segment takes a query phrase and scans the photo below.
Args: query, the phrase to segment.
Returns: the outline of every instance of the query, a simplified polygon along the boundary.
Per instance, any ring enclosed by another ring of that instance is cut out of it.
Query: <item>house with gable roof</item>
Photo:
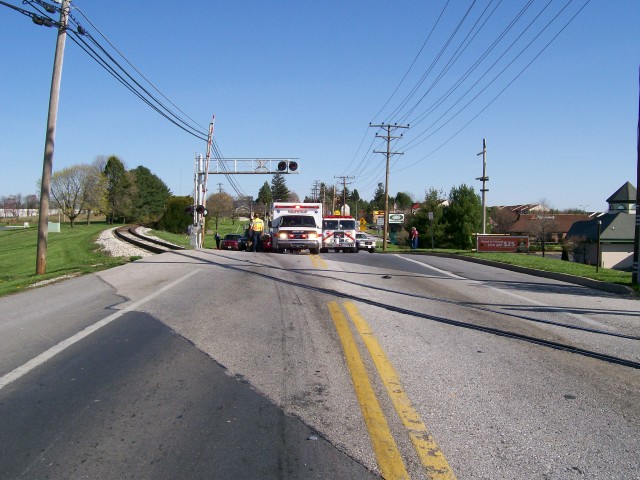
[[[589,220],[575,222],[567,233],[567,237],[574,245],[573,255],[576,262],[594,265],[598,264],[598,237],[600,242],[601,267],[622,270],[632,269],[634,247],[636,203],[636,188],[629,182],[627,182],[606,200],[609,205],[608,211]]]

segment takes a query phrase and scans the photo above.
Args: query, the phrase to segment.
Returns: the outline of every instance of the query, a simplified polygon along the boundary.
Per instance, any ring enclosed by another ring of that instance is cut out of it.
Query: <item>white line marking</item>
[[[443,270],[437,268],[419,261],[394,254],[396,256],[403,259],[420,265],[456,279],[466,280],[493,290],[500,293],[516,298],[524,302],[539,306],[554,306],[547,303],[541,302],[494,286],[488,285],[483,281],[478,280],[474,280],[456,275],[450,272]],[[603,328],[609,327],[608,325],[580,314],[558,311],[556,313],[564,314],[591,325]],[[563,308],[561,307],[554,307],[557,308]]]
[[[0,378],[0,390],[11,383],[17,380],[38,366],[49,360],[62,351],[96,331],[112,322],[124,314],[138,307],[177,285],[178,284],[199,272],[199,270],[195,270],[175,281],[167,285],[150,295],[129,305],[125,308],[89,326],[72,336],[62,341],[10,372]]]

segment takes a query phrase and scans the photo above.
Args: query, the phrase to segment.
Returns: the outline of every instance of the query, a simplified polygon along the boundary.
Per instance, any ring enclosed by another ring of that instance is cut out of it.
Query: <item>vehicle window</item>
[[[354,230],[355,228],[355,220],[343,220],[340,222],[340,226],[339,228],[343,230]]]
[[[323,229],[326,230],[334,230],[338,229],[338,221],[336,220],[324,220],[323,225]]]

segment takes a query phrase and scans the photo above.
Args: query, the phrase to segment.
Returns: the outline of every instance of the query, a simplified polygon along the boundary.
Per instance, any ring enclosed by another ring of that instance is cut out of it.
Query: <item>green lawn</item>
[[[90,225],[78,224],[72,229],[68,224],[61,224],[61,233],[49,233],[48,238],[46,262],[46,275],[35,275],[38,227],[16,228],[0,231],[0,296],[21,291],[29,286],[38,282],[66,275],[78,275],[102,270],[128,262],[129,258],[114,258],[102,253],[95,242],[101,231],[113,227],[102,222]]]
[[[631,272],[627,272],[603,268],[599,268],[597,273],[595,266],[586,265],[570,261],[566,261],[534,254],[498,253],[480,253],[454,249],[417,249],[415,254],[442,254],[467,256],[529,268],[578,276],[604,282],[619,284],[632,287],[631,278]],[[388,244],[387,253],[409,252],[409,248]],[[382,251],[381,244],[378,251]]]
[[[112,226],[102,222],[96,222],[91,225],[78,223],[72,230],[68,224],[62,224],[61,233],[50,233],[48,238],[47,266],[45,275],[35,275],[37,236],[37,226],[0,231],[0,296],[21,291],[31,285],[41,281],[68,275],[78,275],[97,271],[124,264],[132,259],[111,257],[102,253],[95,242],[101,231]],[[568,274],[622,285],[631,286],[631,273],[601,268],[596,272],[596,267],[534,255],[501,253],[478,253],[461,250],[419,249],[416,254],[442,253],[469,256],[531,268]],[[222,237],[228,233],[242,233],[247,223],[225,219],[218,224],[218,231]],[[189,236],[159,231],[151,232],[166,240],[189,248]],[[388,243],[387,253],[407,253],[410,249]],[[205,235],[204,248],[215,248],[214,233]],[[215,232],[215,226],[211,224],[207,230]],[[382,244],[379,242],[377,251],[382,253]]]

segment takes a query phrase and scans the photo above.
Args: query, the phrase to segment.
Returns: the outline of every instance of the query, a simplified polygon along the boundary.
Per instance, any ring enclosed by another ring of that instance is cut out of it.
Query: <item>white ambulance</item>
[[[287,251],[298,251],[307,249],[313,254],[318,254],[321,247],[322,221],[322,203],[282,202],[273,202],[271,210],[271,216],[269,224],[271,230],[273,251],[277,253],[283,253]]]

